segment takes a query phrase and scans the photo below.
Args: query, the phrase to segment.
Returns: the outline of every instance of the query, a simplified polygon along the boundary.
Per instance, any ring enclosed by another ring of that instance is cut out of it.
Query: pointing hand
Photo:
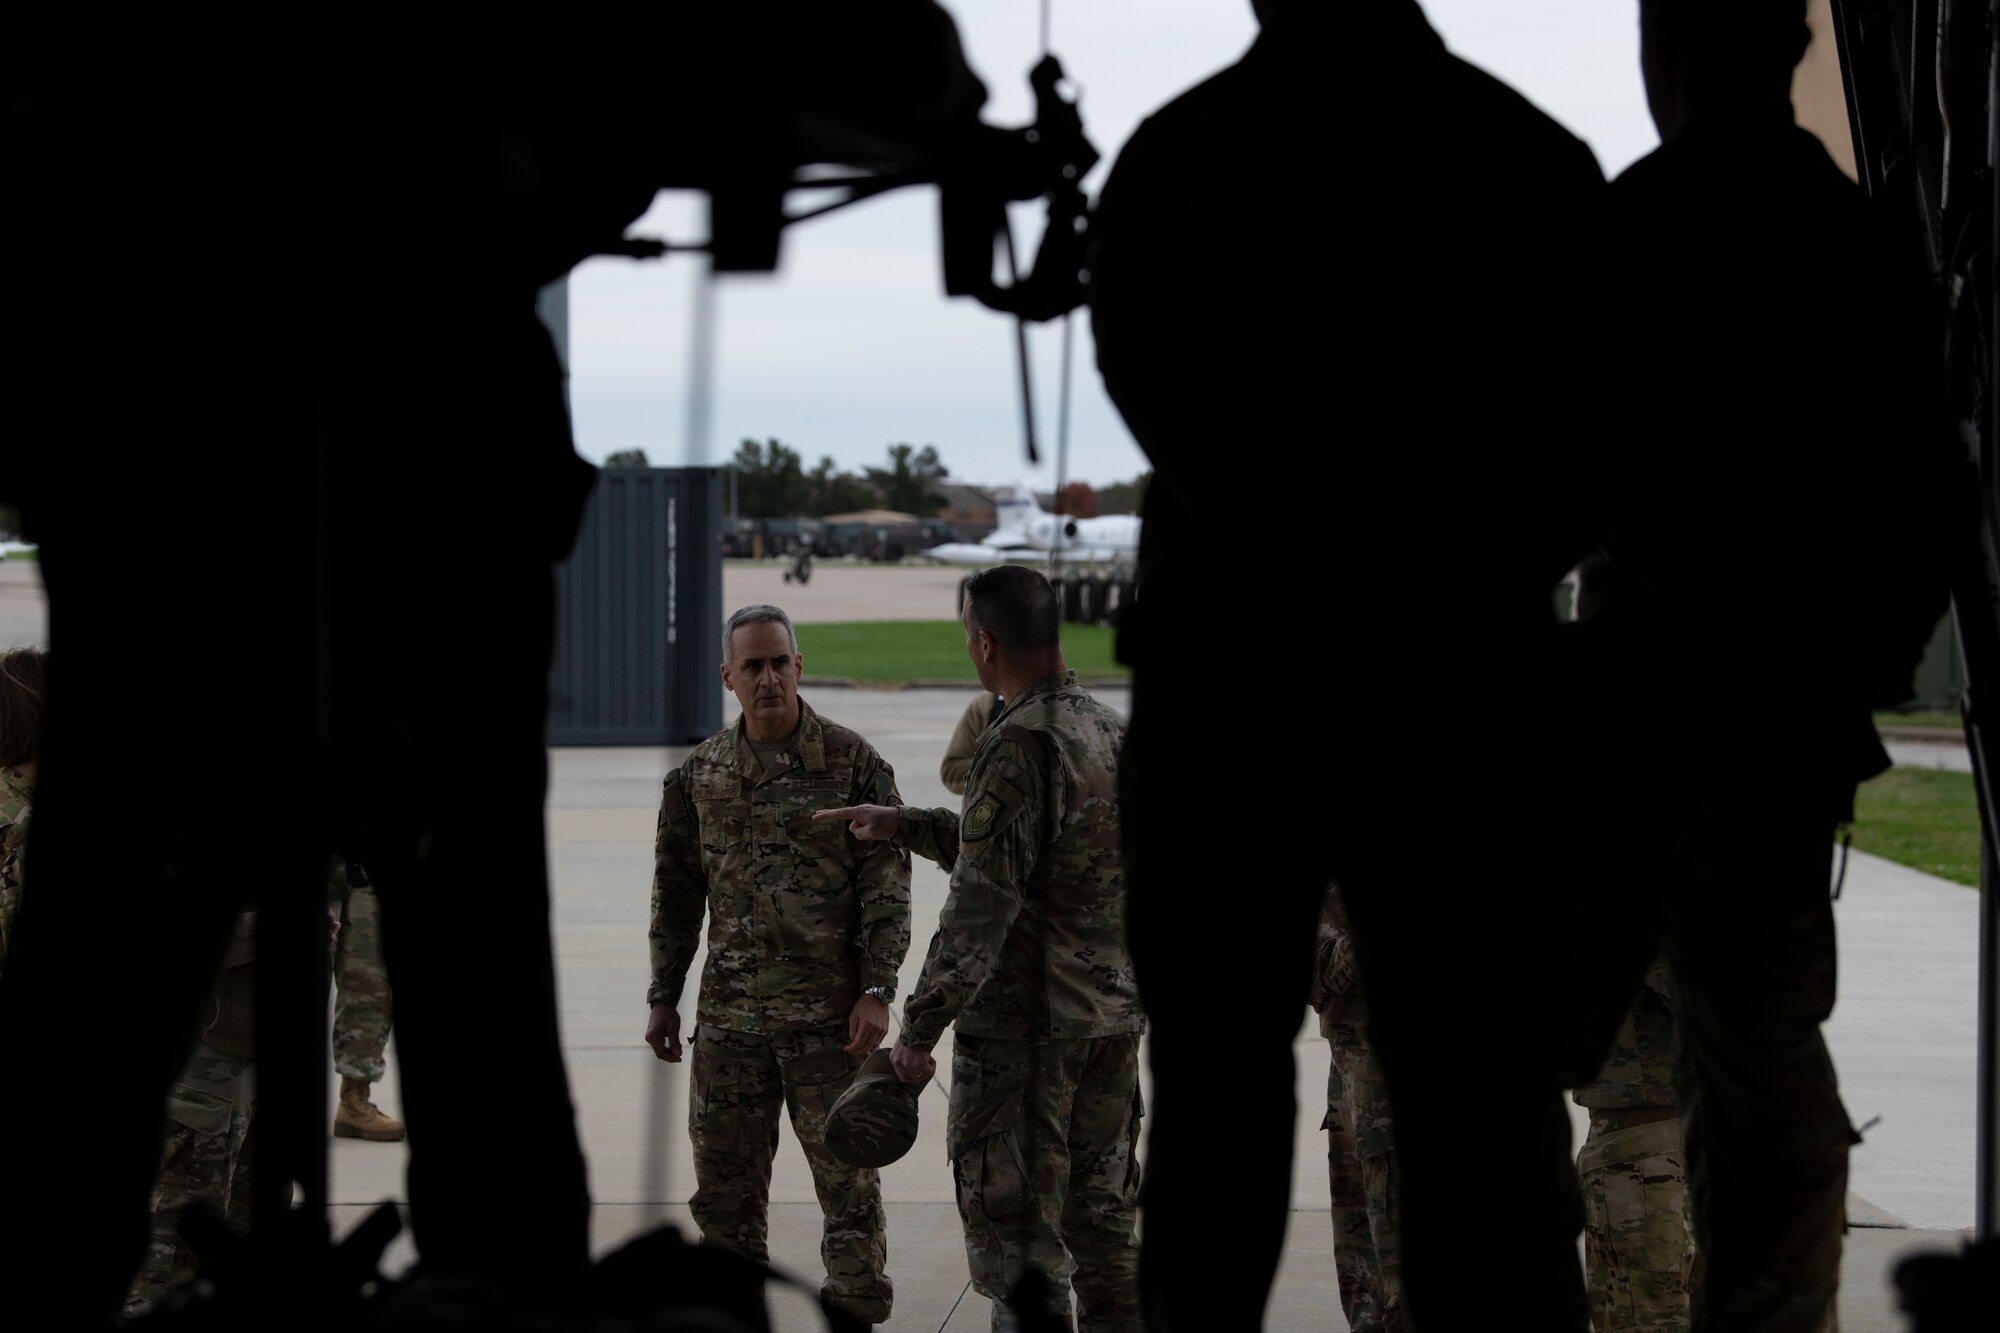
[[[850,821],[849,832],[857,838],[864,840],[889,840],[894,838],[898,830],[900,818],[900,807],[873,805],[858,805],[816,811],[811,817],[816,820],[846,819]]]

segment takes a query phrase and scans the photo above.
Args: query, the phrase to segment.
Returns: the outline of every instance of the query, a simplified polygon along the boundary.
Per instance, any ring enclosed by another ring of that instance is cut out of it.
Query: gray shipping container
[[[695,743],[720,729],[722,708],[719,672],[721,623],[721,468],[608,468],[600,471],[574,552],[557,570],[558,636],[551,686],[550,745],[669,745]]]

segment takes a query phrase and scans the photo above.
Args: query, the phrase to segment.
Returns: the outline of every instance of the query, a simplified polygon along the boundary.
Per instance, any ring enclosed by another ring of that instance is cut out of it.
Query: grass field
[[[1939,770],[1898,767],[1862,785],[1857,792],[1852,844],[1855,848],[1958,883],[1977,886],[1979,877],[1980,829],[1972,775]]]
[[[1963,720],[1958,712],[1944,711],[1911,711],[1907,712],[1887,712],[1875,714],[1874,719],[1878,726],[1942,729],[1957,731],[1963,728]]]
[[[870,685],[906,684],[913,681],[961,681],[976,684],[977,677],[967,653],[963,628],[956,620],[801,624],[796,627],[800,653],[808,676],[851,680]],[[1129,670],[1113,661],[1113,630],[1101,626],[1065,625],[1062,631],[1064,655],[1069,666],[1085,679],[1126,676]]]

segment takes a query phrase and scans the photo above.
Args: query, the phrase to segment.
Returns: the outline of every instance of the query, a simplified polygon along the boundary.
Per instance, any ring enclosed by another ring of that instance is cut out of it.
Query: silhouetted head
[[[742,708],[747,735],[759,740],[781,739],[796,728],[800,716],[797,695],[803,664],[790,619],[778,606],[757,603],[737,610],[726,624],[723,636],[725,659],[722,665],[723,684],[735,694]]]
[[[1330,22],[1343,17],[1352,17],[1349,5],[1383,4],[1384,0],[1349,0],[1345,3],[1333,3],[1328,0],[1251,0],[1251,6],[1261,28],[1277,23]],[[1389,4],[1409,4],[1412,0],[1385,0]]]
[[[1790,93],[1793,71],[1810,43],[1805,0],[1640,0],[1641,63],[1650,111],[1664,141],[1673,142],[1692,120],[1791,118]]]
[[[30,769],[38,761],[43,709],[46,696],[46,655],[37,648],[17,648],[0,655],[0,767]]]
[[[1058,608],[1054,589],[1047,578],[1034,569],[1017,565],[1001,565],[975,573],[966,581],[963,620],[967,636],[967,649],[984,690],[1011,696],[1021,684],[1062,669]]]

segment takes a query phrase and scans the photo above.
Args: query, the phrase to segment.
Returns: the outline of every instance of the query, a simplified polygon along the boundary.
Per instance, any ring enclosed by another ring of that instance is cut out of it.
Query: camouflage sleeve
[[[954,869],[960,850],[959,815],[950,809],[902,806],[899,811],[896,844],[931,860],[948,872]]]
[[[647,997],[648,1007],[663,1003],[678,1007],[699,939],[702,920],[707,903],[707,886],[699,857],[696,815],[685,793],[683,771],[676,768],[665,780],[655,843],[655,871],[652,884],[650,929],[651,977]]]
[[[910,860],[908,852],[893,842],[859,842],[855,882],[860,906],[861,986],[893,985],[911,943]],[[850,803],[901,804],[892,767],[870,748],[866,763],[857,766],[857,787],[850,795]]]
[[[0,968],[4,967],[11,943],[15,918],[19,909],[22,889],[22,866],[28,815],[24,810],[14,821],[0,826]]]
[[[1340,998],[1353,995],[1358,985],[1358,967],[1355,957],[1352,937],[1336,887],[1329,885],[1324,901],[1317,956],[1319,964],[1314,987],[1324,998]]]
[[[959,825],[961,846],[946,901],[918,983],[904,1008],[902,1042],[928,1052],[992,972],[1023,904],[1023,891],[1041,844],[1045,781],[1040,762],[1020,741],[1010,737],[999,740],[980,768],[974,787],[968,792],[966,815]]]

